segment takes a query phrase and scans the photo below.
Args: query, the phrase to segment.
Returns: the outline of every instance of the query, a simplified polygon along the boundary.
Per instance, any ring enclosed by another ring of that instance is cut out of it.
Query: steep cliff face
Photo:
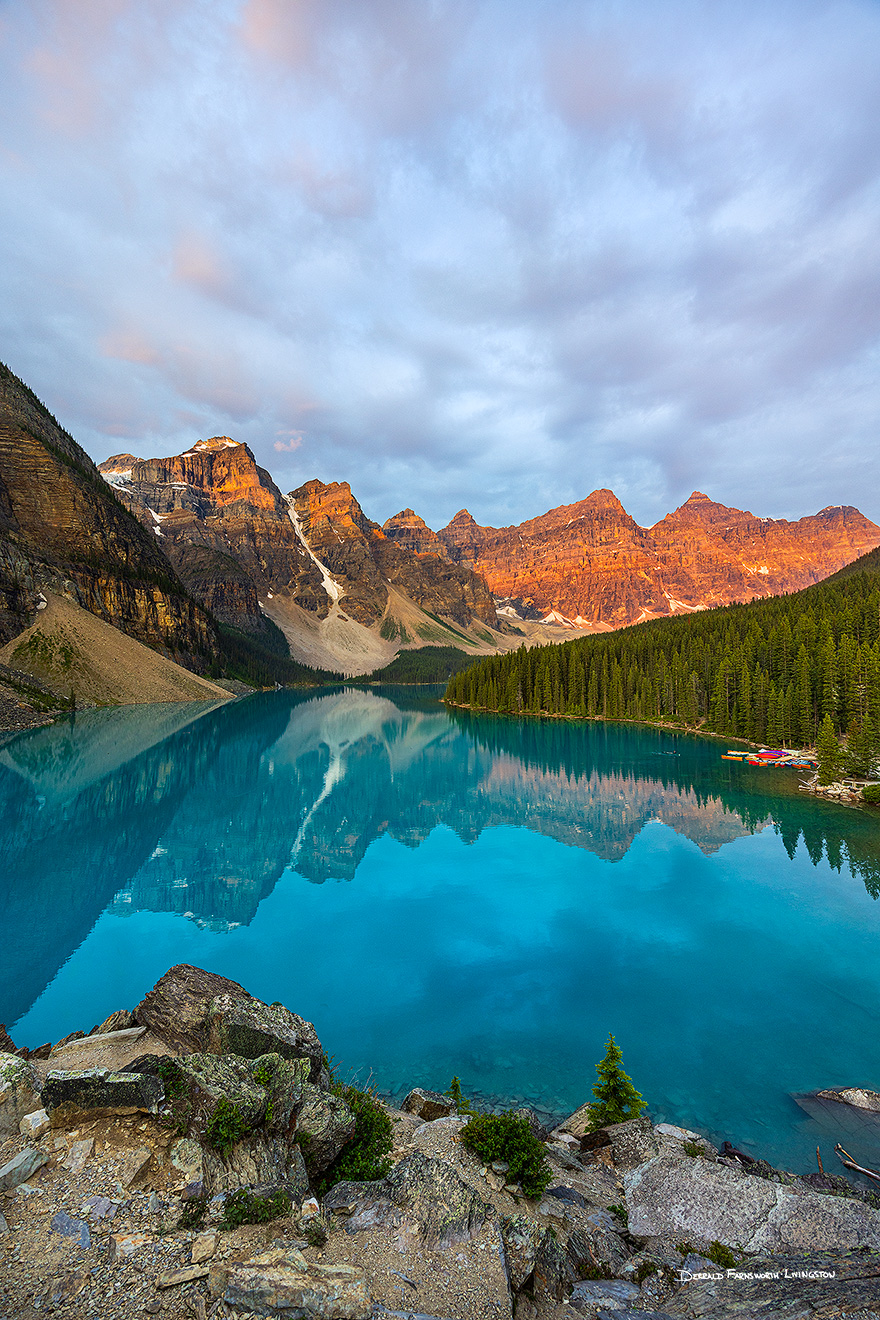
[[[175,457],[143,459],[127,455],[114,456],[100,465],[100,471],[130,509],[157,538],[188,589],[223,621],[261,638],[268,632],[259,602],[260,596],[281,586],[306,595],[320,589],[320,573],[308,555],[290,519],[287,501],[247,446],[225,437],[214,437]]]
[[[389,521],[383,528],[365,517],[347,482],[326,484],[313,480],[292,493],[290,497],[309,545],[319,560],[324,563],[345,597],[342,608],[367,627],[381,619],[387,607],[389,585],[397,587],[424,610],[445,616],[467,627],[475,617],[496,627],[495,602],[484,580],[467,566],[452,564],[437,537],[409,510]],[[415,551],[408,542],[415,540],[430,546],[433,536],[441,551]],[[410,530],[401,537],[397,535],[400,519],[406,519]]]
[[[476,619],[497,627],[494,600],[485,582],[465,566],[453,565],[436,535],[423,525],[422,540],[435,545],[437,553],[414,553],[366,517],[347,483],[307,482],[285,498],[247,446],[225,437],[212,437],[177,457],[144,459],[128,454],[114,456],[100,466],[104,477],[160,544],[191,592],[219,618],[258,636],[267,630],[266,613],[280,624],[299,657],[310,663],[331,664],[319,646],[297,653],[297,632],[327,625],[336,631],[353,626],[374,630],[379,647],[374,662],[384,664],[400,643],[418,645],[427,640],[449,643],[453,637],[429,638],[400,623],[400,592],[421,609],[468,626]]]
[[[9,641],[32,622],[43,585],[69,596],[81,606],[190,668],[201,669],[217,649],[212,624],[201,608],[188,596],[155,538],[150,536],[113,495],[90,459],[26,386],[4,367],[0,367],[0,641]]]
[[[647,618],[796,590],[827,576],[880,543],[880,529],[852,507],[834,507],[794,522],[765,519],[718,504],[696,491],[684,505],[650,529],[639,528],[610,490],[600,490],[574,505],[563,506],[517,526],[498,529],[480,527],[464,509],[439,534],[453,559],[484,574],[496,597],[507,601],[524,617],[560,617],[577,624],[591,623],[617,627]]]

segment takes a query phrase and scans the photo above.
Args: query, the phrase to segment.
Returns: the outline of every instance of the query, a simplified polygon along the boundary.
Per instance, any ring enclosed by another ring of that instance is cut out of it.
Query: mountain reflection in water
[[[880,885],[877,815],[819,802],[800,793],[791,771],[758,770],[719,760],[719,743],[620,724],[523,721],[445,712],[435,690],[349,688],[318,695],[274,693],[214,706],[181,704],[100,711],[18,737],[0,749],[0,843],[7,879],[0,897],[0,929],[18,933],[6,950],[1,1003],[8,1022],[23,1015],[108,906],[120,915],[145,910],[182,914],[214,930],[247,925],[288,868],[317,885],[331,879],[352,880],[371,843],[385,834],[414,849],[440,824],[470,843],[492,826],[522,827],[612,862],[622,859],[647,823],[661,821],[709,855],[734,839],[772,827],[793,857],[801,836],[814,865],[825,856],[837,870],[846,863],[876,898]]]

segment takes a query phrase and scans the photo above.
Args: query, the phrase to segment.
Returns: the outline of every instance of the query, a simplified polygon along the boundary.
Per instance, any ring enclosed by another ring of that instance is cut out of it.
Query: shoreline
[[[880,1198],[836,1173],[790,1174],[692,1130],[639,1115],[601,1126],[591,1122],[593,1099],[550,1128],[530,1108],[473,1117],[463,1096],[414,1088],[392,1106],[334,1077],[314,1027],[281,1004],[260,1002],[235,982],[192,966],[171,967],[133,1010],[117,1010],[86,1035],[79,1031],[22,1059],[0,1034],[0,1295],[0,1307],[9,1320],[25,1320],[52,1308],[100,1320],[133,1320],[162,1312],[170,1320],[297,1315],[306,1320],[537,1320],[648,1314],[658,1320],[698,1320],[730,1302],[731,1316],[799,1305],[798,1315],[867,1313],[880,1273]],[[877,1092],[821,1093],[840,1103],[847,1096],[880,1102]],[[360,1141],[360,1164],[345,1165],[346,1152]],[[478,1145],[490,1119],[493,1147]]]

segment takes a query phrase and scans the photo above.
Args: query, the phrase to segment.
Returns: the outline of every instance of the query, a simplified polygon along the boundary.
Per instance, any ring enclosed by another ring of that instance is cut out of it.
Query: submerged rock
[[[880,1113],[880,1092],[861,1088],[844,1088],[840,1089],[826,1089],[815,1092],[816,1099],[834,1101],[864,1110],[874,1111]]]

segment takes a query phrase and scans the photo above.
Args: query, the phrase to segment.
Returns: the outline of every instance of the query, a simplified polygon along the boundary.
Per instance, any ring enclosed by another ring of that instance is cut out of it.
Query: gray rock
[[[527,1107],[521,1107],[511,1111],[513,1116],[525,1120],[533,1134],[541,1140],[546,1140],[550,1134],[550,1130],[545,1124],[535,1110]]]
[[[597,1314],[596,1320],[676,1320],[669,1312],[652,1310],[632,1310],[627,1308],[622,1310],[600,1310]],[[765,1320],[774,1320],[773,1317],[768,1316]]]
[[[570,1304],[577,1310],[593,1316],[599,1309],[604,1308],[617,1313],[641,1297],[641,1291],[637,1285],[618,1280],[589,1280],[576,1283],[569,1297]]]
[[[501,1231],[506,1271],[511,1292],[515,1294],[521,1290],[534,1271],[541,1243],[545,1232],[540,1223],[530,1216],[521,1215],[508,1218],[502,1221]]]
[[[494,1208],[466,1183],[450,1165],[417,1151],[398,1162],[385,1180],[367,1183],[343,1182],[331,1188],[324,1200],[325,1209],[346,1218],[345,1229],[350,1233],[380,1227],[399,1227],[404,1224],[413,1226],[429,1246],[446,1246],[470,1240],[477,1236],[488,1218],[498,1218]]]
[[[796,1320],[811,1317],[851,1317],[867,1320],[877,1314],[880,1253],[870,1252],[849,1255],[821,1252],[794,1256],[788,1255],[751,1258],[744,1272],[756,1278],[727,1278],[723,1281],[693,1281],[684,1285],[672,1301],[663,1304],[670,1317],[707,1320]]]
[[[8,1224],[4,1215],[0,1211],[0,1238],[8,1235],[9,1231]]]
[[[568,1294],[579,1277],[565,1249],[554,1234],[548,1229],[541,1241],[535,1263],[533,1278],[533,1288],[536,1301],[562,1301]]]
[[[320,1042],[312,1025],[280,1005],[268,1005],[250,995],[242,986],[230,980],[188,965],[179,965],[170,969],[134,1010],[135,1020],[184,1053],[232,1053],[252,1059],[274,1051],[286,1059],[303,1058],[309,1061],[309,1080],[326,1083],[329,1079]]]
[[[197,1193],[213,1196],[245,1187],[287,1191],[293,1200],[299,1202],[309,1195],[310,1189],[307,1173],[299,1147],[293,1139],[280,1136],[258,1134],[236,1144],[230,1151],[222,1154],[206,1149],[203,1154],[204,1174]]]
[[[344,1100],[307,1082],[302,1088],[303,1102],[297,1116],[297,1134],[306,1138],[305,1152],[309,1169],[313,1175],[323,1172],[331,1164],[354,1134],[356,1125],[355,1115]]]
[[[406,1096],[399,1107],[402,1111],[416,1115],[427,1122],[456,1114],[456,1106],[449,1097],[437,1092],[414,1087]]]
[[[625,1180],[630,1232],[638,1237],[675,1236],[701,1244],[716,1240],[730,1247],[745,1247],[767,1220],[781,1190],[778,1185],[748,1175],[738,1169],[696,1158],[668,1156],[656,1157],[627,1174]]]
[[[632,1169],[659,1154],[659,1143],[650,1120],[646,1115],[622,1123],[608,1126],[586,1135],[582,1140],[582,1149],[589,1150],[609,1144],[616,1169],[624,1171]]]
[[[702,1246],[716,1240],[729,1247],[747,1251],[852,1250],[864,1248],[880,1249],[880,1213],[858,1200],[840,1198],[792,1188],[750,1175],[735,1166],[713,1163],[698,1157],[679,1159],[668,1155],[655,1158],[626,1176],[630,1231],[638,1237],[679,1236]]]
[[[41,1096],[36,1072],[30,1064],[16,1054],[5,1052],[0,1054],[0,1135],[18,1133],[21,1121],[29,1114],[41,1108]]]
[[[296,1248],[277,1246],[244,1261],[213,1261],[210,1268],[210,1288],[212,1296],[222,1299],[227,1305],[269,1317],[308,1317],[312,1320],[370,1320],[372,1309],[366,1276],[362,1270],[347,1266],[325,1266],[315,1262],[308,1262]]]
[[[10,1191],[25,1183],[37,1170],[48,1162],[48,1156],[32,1147],[27,1147],[0,1169],[0,1192]]]
[[[76,1071],[53,1070],[49,1072],[43,1091],[43,1103],[53,1122],[57,1121],[56,1110],[74,1115],[88,1110],[90,1117],[140,1112],[156,1114],[160,1103],[164,1097],[164,1089],[160,1078],[144,1074],[124,1072],[113,1073],[105,1069],[89,1069]]]
[[[132,1028],[136,1025],[133,1013],[129,1010],[117,1010],[109,1015],[104,1021],[97,1025],[89,1032],[89,1036],[103,1035]]]
[[[261,1123],[266,1115],[268,1100],[267,1089],[254,1079],[252,1066],[249,1060],[235,1056],[222,1057],[211,1053],[201,1053],[178,1058],[174,1063],[187,1088],[187,1096],[192,1115],[191,1128],[203,1138],[218,1105],[223,1101],[235,1107],[246,1129],[251,1129]]]
[[[82,1250],[88,1250],[91,1244],[89,1229],[85,1220],[73,1219],[65,1212],[59,1211],[51,1218],[50,1231],[71,1239],[77,1240]]]

